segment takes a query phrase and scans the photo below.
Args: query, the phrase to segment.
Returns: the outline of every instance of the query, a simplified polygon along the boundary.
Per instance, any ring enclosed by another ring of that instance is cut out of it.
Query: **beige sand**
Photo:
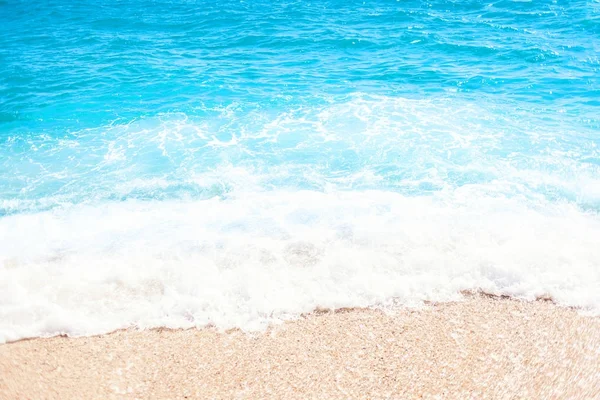
[[[375,310],[356,310],[316,314],[274,327],[266,333],[249,335],[239,332],[220,333],[212,329],[176,331],[167,330],[123,331],[99,337],[38,339],[0,345],[0,399],[33,399],[142,398],[146,399],[203,398],[388,398],[515,399],[600,399],[600,319],[580,316],[575,311],[558,307],[546,302],[531,303],[482,297],[469,297],[463,302],[431,306],[421,311],[403,310],[392,316]]]

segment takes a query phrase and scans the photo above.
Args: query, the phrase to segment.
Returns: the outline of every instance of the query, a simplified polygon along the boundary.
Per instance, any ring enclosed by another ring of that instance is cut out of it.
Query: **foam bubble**
[[[221,328],[263,329],[267,324],[321,307],[358,307],[389,303],[390,299],[405,304],[417,304],[424,300],[455,300],[460,291],[477,289],[529,299],[548,294],[561,304],[583,308],[593,313],[600,313],[600,249],[596,244],[600,233],[600,217],[567,203],[544,203],[465,189],[440,192],[432,196],[408,196],[388,191],[257,191],[235,192],[226,199],[110,202],[65,207],[38,213],[13,215],[0,218],[0,305],[0,341],[33,336],[95,334],[131,326],[201,327],[211,323]]]

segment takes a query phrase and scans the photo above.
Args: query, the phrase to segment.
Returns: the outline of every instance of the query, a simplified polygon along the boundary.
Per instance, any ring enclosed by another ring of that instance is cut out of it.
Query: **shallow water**
[[[216,326],[259,329],[271,321],[322,307],[342,307],[455,299],[461,290],[476,289],[528,298],[549,294],[560,303],[600,313],[600,2],[594,1],[372,1],[358,2],[336,1],[226,1],[217,3],[201,1],[81,2],[51,1],[40,4],[12,0],[0,2],[0,192],[0,341],[57,333],[92,334],[128,326]]]

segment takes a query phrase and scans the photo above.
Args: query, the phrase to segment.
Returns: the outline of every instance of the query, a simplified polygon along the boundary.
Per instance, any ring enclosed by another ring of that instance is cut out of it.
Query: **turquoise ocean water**
[[[93,334],[130,326],[216,326],[252,329],[320,307],[418,304],[424,300],[453,300],[464,290],[479,290],[531,299],[543,295],[596,314],[600,311],[600,2],[596,1],[219,1],[45,1],[0,0],[0,341],[58,334]]]

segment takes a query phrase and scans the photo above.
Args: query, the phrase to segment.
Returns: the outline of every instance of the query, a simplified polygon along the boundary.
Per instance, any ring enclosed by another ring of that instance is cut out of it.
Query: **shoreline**
[[[576,310],[555,305],[546,299],[531,302],[476,293],[458,302],[429,304],[422,309],[401,308],[390,313],[375,309],[316,310],[295,320],[272,326],[266,332],[246,333],[236,330],[221,332],[214,328],[180,330],[176,329],[122,330],[100,336],[76,337],[28,338],[0,345],[0,399],[19,398],[287,398],[434,398],[509,398],[518,397],[541,398],[599,398],[600,391],[600,318],[580,315]]]
[[[479,290],[465,290],[459,291],[461,298],[457,300],[437,301],[423,300],[422,304],[416,306],[412,305],[408,306],[401,303],[391,306],[376,305],[364,307],[353,307],[329,308],[317,307],[313,311],[305,313],[286,319],[281,319],[274,323],[269,324],[266,330],[247,331],[239,328],[231,328],[225,329],[219,328],[212,323],[202,327],[176,328],[161,326],[142,328],[134,326],[112,330],[107,332],[81,335],[72,335],[65,333],[60,333],[50,336],[32,336],[4,342],[0,342],[0,346],[17,343],[22,341],[41,340],[46,340],[58,338],[75,339],[104,337],[123,332],[133,333],[151,331],[161,332],[166,331],[183,331],[194,330],[199,331],[210,330],[222,334],[228,334],[239,332],[251,336],[268,332],[282,324],[293,323],[310,317],[332,314],[367,311],[382,312],[389,315],[393,315],[397,312],[418,312],[427,308],[459,303],[477,298],[501,301],[511,301],[529,303],[543,302],[568,311],[573,311],[586,318],[596,318],[600,320],[600,314],[587,313],[585,308],[557,303],[550,295],[538,296],[533,300],[501,294],[500,295]]]

